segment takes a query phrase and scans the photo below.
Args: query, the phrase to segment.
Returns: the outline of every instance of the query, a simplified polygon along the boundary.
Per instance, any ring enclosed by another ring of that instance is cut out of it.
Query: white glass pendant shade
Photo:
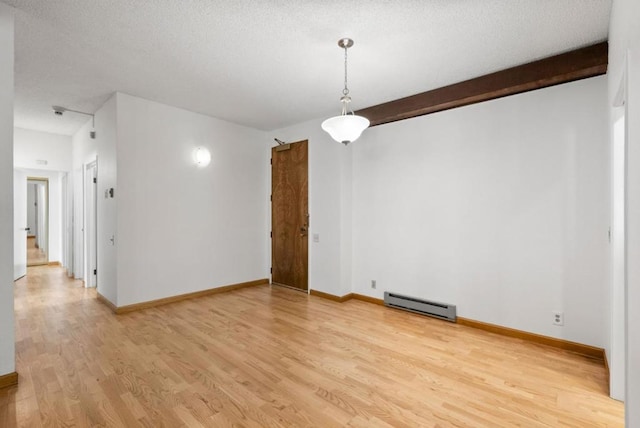
[[[328,133],[335,141],[340,142],[346,145],[358,139],[362,133],[370,124],[369,120],[364,117],[355,115],[349,107],[351,100],[347,83],[347,49],[354,45],[354,41],[348,38],[343,38],[338,41],[338,46],[344,49],[344,88],[342,92],[343,95],[340,100],[342,104],[342,114],[325,120],[321,125],[322,129]]]
[[[333,139],[346,145],[358,139],[362,133],[370,124],[369,120],[361,116],[345,114],[345,115],[335,116],[324,121],[321,126],[323,130],[330,134]]]

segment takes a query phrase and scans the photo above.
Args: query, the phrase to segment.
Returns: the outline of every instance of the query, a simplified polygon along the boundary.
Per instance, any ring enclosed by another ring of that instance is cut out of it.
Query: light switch
[[[319,234],[315,233],[313,235],[313,242],[314,242],[318,243],[319,241]]]

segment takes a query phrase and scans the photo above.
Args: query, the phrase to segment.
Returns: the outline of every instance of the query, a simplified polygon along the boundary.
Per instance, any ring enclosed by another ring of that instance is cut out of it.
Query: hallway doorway
[[[26,246],[27,250],[27,266],[35,266],[48,264],[49,260],[48,252],[49,230],[49,182],[47,178],[41,178],[27,177],[27,242]]]

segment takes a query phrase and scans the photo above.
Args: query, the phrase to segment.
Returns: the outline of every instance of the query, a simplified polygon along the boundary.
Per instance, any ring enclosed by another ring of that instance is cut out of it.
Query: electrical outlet
[[[372,289],[376,289],[376,280],[371,280],[371,287]]]
[[[562,326],[564,325],[564,314],[563,312],[555,311],[553,313],[553,325]]]

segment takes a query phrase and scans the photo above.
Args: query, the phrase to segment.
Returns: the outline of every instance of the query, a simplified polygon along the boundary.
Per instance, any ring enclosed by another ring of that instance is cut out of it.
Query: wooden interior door
[[[294,143],[277,146],[272,148],[272,235],[272,283],[302,290],[308,290],[308,232],[309,226],[308,203],[308,141],[301,141]]]

